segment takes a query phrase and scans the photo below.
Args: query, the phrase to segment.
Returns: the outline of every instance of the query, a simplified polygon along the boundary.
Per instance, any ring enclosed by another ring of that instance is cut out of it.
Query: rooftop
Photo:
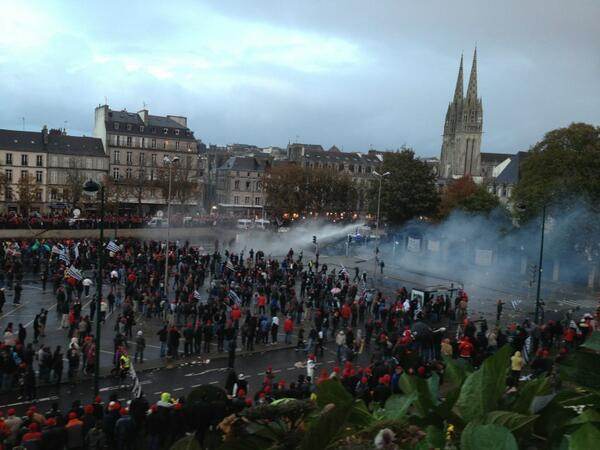
[[[91,156],[104,157],[105,155],[101,139],[92,137],[78,136],[70,136],[65,134],[48,132],[48,144],[44,145],[42,132],[7,130],[0,129],[0,149],[25,152],[32,152],[62,154],[84,156]]]

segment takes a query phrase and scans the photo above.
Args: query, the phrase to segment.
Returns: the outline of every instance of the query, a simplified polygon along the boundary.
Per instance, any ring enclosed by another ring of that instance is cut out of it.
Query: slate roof
[[[496,178],[496,183],[515,184],[519,181],[520,177],[520,169],[521,165],[528,155],[528,152],[519,152],[514,155],[510,155],[511,161],[504,169]]]
[[[195,140],[193,136],[193,132],[187,127],[183,126],[171,118],[165,116],[147,115],[148,120],[146,125],[138,113],[123,111],[109,110],[106,123],[108,133],[130,134],[154,136],[175,136],[179,139],[191,139]],[[114,125],[115,121],[119,123],[119,129],[115,130]],[[132,130],[127,130],[127,124],[132,124]],[[164,132],[164,128],[168,129],[167,135]],[[179,134],[175,134],[175,130],[179,130]],[[144,127],[143,131],[139,128],[142,126]],[[154,132],[151,131],[154,127]]]
[[[488,163],[499,163],[514,155],[502,153],[494,153],[482,152],[481,155],[481,161],[483,164]]]
[[[253,157],[246,157],[232,156],[218,169],[221,170],[252,171],[264,171],[267,166],[267,160]]]
[[[61,135],[63,134],[48,134],[48,144],[44,146],[42,132],[37,132],[10,130],[0,130],[0,149],[24,152],[31,152],[61,154],[80,156],[89,156],[104,157],[105,155],[101,139],[92,137]]]

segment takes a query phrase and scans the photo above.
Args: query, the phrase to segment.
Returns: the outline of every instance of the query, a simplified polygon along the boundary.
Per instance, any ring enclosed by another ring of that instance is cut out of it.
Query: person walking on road
[[[138,361],[138,357],[141,364],[143,364],[144,360],[144,351],[146,344],[145,338],[144,338],[142,330],[137,331],[136,342],[136,346],[134,358],[134,362],[137,363]]]

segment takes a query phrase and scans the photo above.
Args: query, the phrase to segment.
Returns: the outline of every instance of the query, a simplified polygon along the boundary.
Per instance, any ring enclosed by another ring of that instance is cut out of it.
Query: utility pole
[[[543,261],[544,239],[545,230],[546,210],[546,206],[544,203],[542,210],[540,249],[538,269],[536,296],[534,323],[539,324],[540,303],[541,283],[543,268],[542,269]]]

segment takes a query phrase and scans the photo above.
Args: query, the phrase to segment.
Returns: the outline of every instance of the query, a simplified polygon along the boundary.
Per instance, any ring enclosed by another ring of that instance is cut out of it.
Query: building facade
[[[217,169],[217,205],[219,212],[256,217],[260,217],[263,213],[266,195],[264,187],[264,177],[271,164],[270,159],[266,158],[235,156],[231,156],[222,166]]]
[[[8,130],[0,130],[0,172],[2,184],[1,195],[4,211],[27,212],[46,212],[54,210],[68,210],[78,203],[83,183],[88,179],[99,181],[108,173],[108,159],[104,152],[102,140],[90,137],[70,136],[63,130],[54,129],[50,130],[45,127],[39,132]]]
[[[466,97],[463,93],[463,60],[462,55],[453,99],[448,107],[445,119],[440,161],[440,177],[446,179],[455,179],[467,175],[477,178],[481,176],[481,145],[483,118],[482,100],[478,97],[477,86],[477,53],[475,49]]]
[[[102,140],[106,154],[109,158],[109,175],[115,181],[126,187],[133,186],[130,193],[123,199],[123,203],[135,204],[140,202],[144,207],[144,212],[151,212],[165,206],[167,201],[158,185],[165,158],[179,158],[176,169],[183,179],[193,181],[197,184],[198,170],[198,144],[192,131],[187,127],[187,117],[170,115],[164,116],[150,115],[146,109],[133,113],[125,110],[119,111],[110,109],[108,105],[100,105],[95,110],[94,135]],[[185,202],[186,206],[196,205],[200,194],[195,191],[193,196]],[[172,201],[175,205],[179,202],[175,196]],[[141,198],[137,198],[142,193]]]

